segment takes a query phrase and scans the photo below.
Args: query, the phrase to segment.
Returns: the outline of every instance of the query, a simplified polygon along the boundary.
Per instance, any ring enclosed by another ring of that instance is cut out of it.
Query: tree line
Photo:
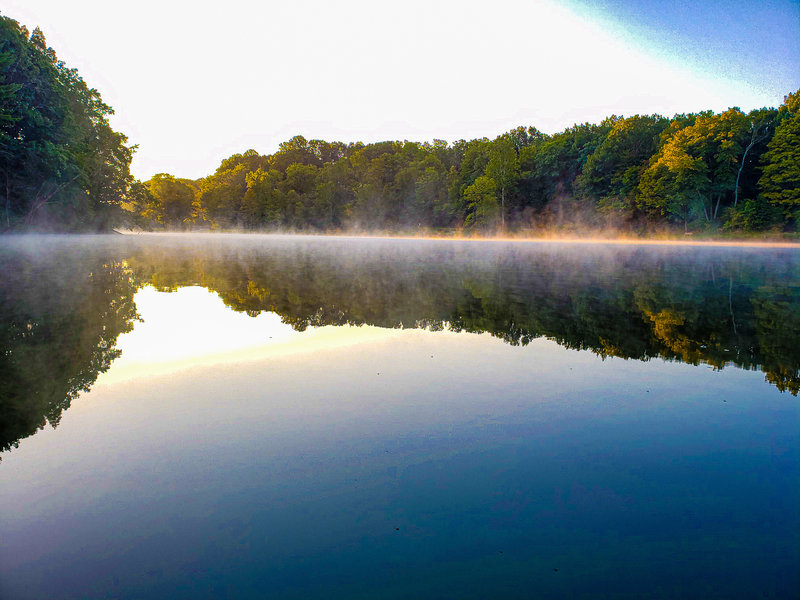
[[[126,205],[140,227],[322,231],[351,230],[415,231],[445,229],[493,233],[593,227],[644,233],[665,227],[693,230],[797,231],[800,220],[800,92],[788,95],[780,108],[744,112],[735,107],[717,115],[711,111],[667,118],[657,115],[607,118],[598,125],[584,123],[550,136],[532,127],[518,127],[491,140],[486,138],[450,143],[437,139],[430,143],[390,141],[369,144],[332,142],[294,137],[269,156],[250,150],[224,159],[215,173],[198,180],[180,179],[164,172],[144,184],[141,196]]]
[[[76,71],[60,61],[38,28],[31,32],[11,19],[0,15],[0,231],[33,228],[106,230],[114,226],[187,230],[228,229],[319,231],[374,230],[409,232],[452,230],[481,233],[530,232],[547,229],[608,228],[643,234],[663,227],[690,230],[797,230],[800,223],[800,91],[788,95],[781,106],[744,112],[735,107],[719,114],[709,111],[666,118],[659,115],[612,116],[597,124],[582,123],[550,136],[533,127],[518,127],[493,139],[423,142],[399,141],[341,143],[293,137],[268,156],[251,150],[224,159],[215,173],[194,181],[162,173],[143,183],[129,174],[134,147],[107,122],[113,111]]]

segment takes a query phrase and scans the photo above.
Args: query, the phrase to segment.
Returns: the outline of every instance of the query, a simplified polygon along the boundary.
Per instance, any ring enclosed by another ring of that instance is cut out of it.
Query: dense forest
[[[777,109],[762,109],[745,113],[734,107],[720,114],[708,112],[666,118],[656,115],[608,118],[598,125],[580,124],[551,136],[530,127],[519,127],[493,139],[426,143],[390,141],[371,144],[328,142],[297,137],[281,144],[277,153],[265,157],[252,150],[225,159],[215,173],[194,182],[161,173],[143,185],[147,192],[125,207],[140,218],[136,223],[142,227],[325,231],[336,230],[375,230],[413,233],[441,229],[494,233],[607,229],[630,233],[651,233],[661,229],[696,230],[796,231],[800,222],[800,94],[794,93]]]
[[[51,229],[60,230],[128,228],[188,230],[381,231],[416,233],[441,230],[483,233],[540,233],[545,230],[582,231],[587,228],[641,234],[663,231],[797,231],[800,224],[800,91],[787,95],[782,106],[744,112],[735,107],[719,114],[709,111],[666,118],[659,115],[612,116],[597,124],[579,124],[550,136],[533,127],[518,127],[493,139],[424,142],[388,141],[368,144],[333,142],[295,137],[281,144],[278,151],[267,156],[251,150],[224,159],[215,173],[195,181],[162,173],[143,183],[132,179],[129,168],[134,148],[107,123],[111,110],[74,70],[60,62],[38,28],[31,33],[15,21],[0,16],[0,177],[2,230]]]

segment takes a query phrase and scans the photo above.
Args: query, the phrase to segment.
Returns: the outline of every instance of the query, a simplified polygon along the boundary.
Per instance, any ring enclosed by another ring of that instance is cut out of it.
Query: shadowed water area
[[[800,586],[800,249],[789,249],[207,235],[76,236],[0,238],[0,586],[1,598],[331,598],[790,597]]]

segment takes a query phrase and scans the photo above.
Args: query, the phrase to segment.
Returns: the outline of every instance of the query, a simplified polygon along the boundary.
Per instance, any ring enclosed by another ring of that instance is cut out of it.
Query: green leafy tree
[[[354,199],[354,191],[355,182],[353,169],[349,161],[343,158],[333,162],[326,162],[318,172],[314,196],[316,200],[316,207],[315,211],[318,216],[318,223],[321,228],[339,228],[347,218]]]
[[[152,229],[154,220],[157,213],[157,202],[150,192],[148,186],[140,181],[136,180],[132,184],[126,199],[122,204],[123,214],[121,225],[126,228],[148,230]]]
[[[686,225],[692,215],[701,216],[708,224],[716,220],[721,206],[732,203],[735,196],[736,180],[744,144],[750,129],[747,117],[737,109],[731,109],[719,115],[709,112],[698,115],[693,124],[674,131],[651,161],[641,178],[637,200],[639,206],[648,211],[680,218]]]
[[[318,168],[312,164],[293,163],[286,170],[286,176],[281,185],[286,196],[286,211],[291,214],[291,224],[298,228],[303,228],[314,223],[318,216],[316,208],[315,193]]]
[[[276,228],[284,225],[283,219],[285,212],[284,194],[280,189],[280,183],[282,179],[281,173],[275,169],[265,171],[259,168],[247,174],[246,179],[247,188],[242,205],[242,211],[246,224],[253,228],[261,227]]]
[[[180,180],[171,175],[162,173],[156,175],[145,184],[150,195],[154,201],[146,209],[155,220],[166,227],[183,229],[189,224],[193,215],[195,196],[195,190],[187,180]]]
[[[596,202],[619,200],[630,206],[638,184],[640,174],[647,162],[657,149],[660,134],[669,125],[669,120],[657,115],[636,116],[628,118],[623,118],[615,121],[608,135],[588,158],[575,182],[575,187],[577,192],[590,198]]]
[[[519,185],[525,206],[538,210],[558,199],[572,196],[575,182],[588,159],[603,141],[613,126],[614,119],[608,119],[599,125],[583,124],[574,126],[562,132],[549,137],[536,139],[533,143],[520,151],[520,161],[521,177]]]
[[[353,154],[350,158],[356,180],[354,202],[352,207],[350,224],[360,228],[385,228],[395,222],[395,217],[400,211],[401,204],[398,200],[395,182],[398,173],[404,165],[399,155],[402,146],[402,142],[390,142],[386,141],[367,145]]]
[[[448,226],[452,224],[455,216],[455,208],[449,200],[448,189],[448,174],[445,170],[443,164],[434,157],[422,164],[424,168],[416,179],[415,184],[415,196],[420,210],[424,216],[423,223],[435,226]]]
[[[768,229],[780,221],[782,216],[782,211],[776,206],[771,204],[762,197],[754,199],[748,199],[741,203],[736,207],[731,207],[727,214],[727,219],[723,226],[727,230],[735,231],[739,230],[746,231],[763,231]]]
[[[523,127],[525,126],[518,126],[503,136],[510,140],[514,147],[515,151],[519,154],[523,148],[529,147],[546,139],[547,135],[543,133],[533,126]]]
[[[489,149],[489,160],[486,166],[486,175],[494,181],[498,189],[500,202],[499,213],[501,230],[505,230],[505,221],[507,198],[516,185],[519,177],[519,162],[513,141],[509,136],[499,136],[491,145]]]
[[[248,172],[252,172],[267,165],[269,161],[268,157],[262,156],[255,150],[250,149],[240,154],[235,154],[223,160],[215,173],[221,173],[232,170],[241,165],[243,165]]]
[[[225,227],[236,226],[240,224],[240,209],[242,205],[247,187],[246,177],[248,172],[246,164],[238,163],[232,168],[218,171],[213,175],[202,180],[200,184],[199,203],[201,207],[215,226]]]
[[[0,16],[0,187],[4,195],[2,205],[5,228],[34,227],[57,229],[109,229],[122,214],[121,207],[133,183],[129,170],[133,147],[127,146],[127,138],[109,127],[108,117],[114,112],[102,100],[97,90],[88,87],[76,71],[57,59],[55,51],[47,45],[43,33],[37,28],[31,33],[9,18]]]
[[[746,197],[747,191],[753,188],[752,184],[746,185],[747,181],[753,179],[753,171],[765,149],[765,142],[773,134],[777,123],[778,112],[773,109],[761,109],[752,111],[748,116],[750,123],[749,131],[750,135],[741,157],[735,184],[733,208],[737,208],[740,192],[744,192]]]
[[[782,108],[786,116],[776,130],[763,157],[763,165],[762,176],[759,182],[763,195],[769,202],[783,211],[785,215],[793,217],[796,224],[800,222],[800,90],[794,94],[789,95]]]
[[[335,142],[331,143],[320,140],[307,140],[302,135],[298,135],[279,145],[279,151],[271,157],[271,167],[285,172],[291,164],[312,165],[320,168],[325,162],[334,162],[344,156],[348,149],[342,142]]]
[[[488,152],[490,141],[486,138],[467,141],[462,140],[454,144],[455,150],[458,157],[449,177],[448,191],[451,205],[455,207],[457,212],[462,220],[466,217],[468,209],[466,200],[464,195],[467,188],[475,183],[476,179],[484,174],[489,160]]]
[[[483,175],[476,179],[474,183],[465,189],[464,196],[468,213],[464,225],[469,228],[495,229],[498,225],[500,214],[500,205],[498,201],[498,187],[496,182],[490,177]]]

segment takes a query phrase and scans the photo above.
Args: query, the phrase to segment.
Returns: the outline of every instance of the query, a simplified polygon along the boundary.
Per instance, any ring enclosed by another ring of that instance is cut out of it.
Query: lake
[[[168,235],[0,237],[0,597],[6,599],[169,598],[789,598],[800,585],[800,249],[232,235]]]

